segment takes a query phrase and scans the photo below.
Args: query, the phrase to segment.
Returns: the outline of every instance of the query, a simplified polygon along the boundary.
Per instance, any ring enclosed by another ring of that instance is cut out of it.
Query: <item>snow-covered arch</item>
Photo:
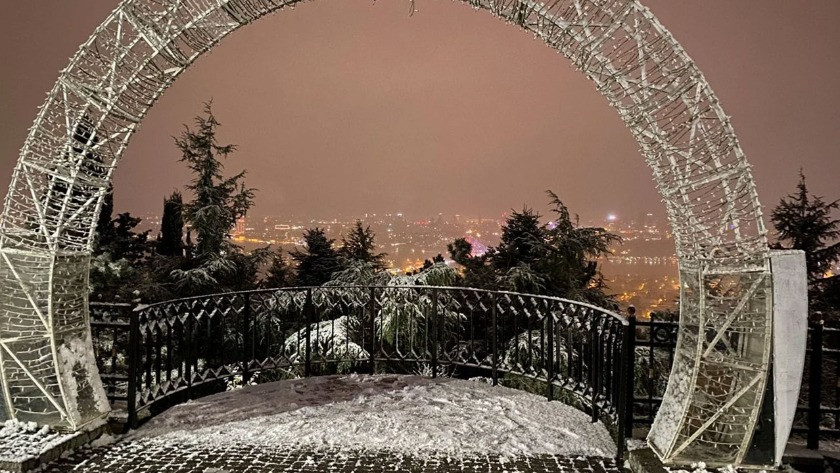
[[[635,0],[553,0],[543,4],[527,0],[462,0],[469,5],[533,32],[590,78],[632,131],[663,195],[680,262],[682,318],[676,360],[667,392],[649,440],[666,461],[679,461],[702,456],[722,462],[741,462],[753,434],[768,377],[771,342],[771,274],[765,230],[751,172],[728,118],[705,79],[685,51],[645,6]],[[0,416],[40,422],[77,430],[105,416],[108,407],[92,354],[87,308],[87,278],[91,240],[100,204],[116,165],[135,130],[159,97],[189,65],[231,32],[267,14],[292,6],[300,0],[124,0],[86,41],[61,74],[31,128],[14,171],[0,223],[0,313]]]

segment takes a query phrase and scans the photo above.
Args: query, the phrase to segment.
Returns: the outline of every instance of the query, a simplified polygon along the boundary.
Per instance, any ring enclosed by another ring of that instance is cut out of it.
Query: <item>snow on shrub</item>
[[[342,316],[336,319],[324,321],[310,325],[309,341],[312,359],[322,358],[328,361],[338,361],[338,372],[348,372],[354,363],[369,358],[369,354],[361,346],[350,339],[347,328],[348,322],[347,316]],[[303,363],[306,355],[306,326],[287,338],[284,343],[284,350],[291,363]]]

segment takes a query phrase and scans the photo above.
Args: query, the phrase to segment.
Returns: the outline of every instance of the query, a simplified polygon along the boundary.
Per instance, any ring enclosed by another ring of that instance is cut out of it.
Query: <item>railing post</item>
[[[438,321],[438,291],[436,288],[432,290],[432,311],[431,322],[432,340],[433,344],[432,349],[432,377],[436,379],[438,371],[438,359],[439,341],[440,333]]]
[[[194,321],[195,316],[194,309],[194,301],[190,301],[188,311],[187,323],[185,329],[185,375],[187,384],[186,391],[186,395],[188,399],[191,399],[193,354],[193,343]]]
[[[624,363],[622,388],[624,392],[624,420],[626,428],[623,434],[625,438],[632,438],[632,432],[634,420],[635,390],[635,364],[636,342],[636,332],[637,320],[635,314],[635,308],[630,309],[628,319],[628,325],[624,326],[625,332],[625,342],[621,345],[627,349],[623,354],[622,359]]]
[[[594,320],[595,314],[589,314],[594,319],[590,321],[590,367],[589,380],[591,392],[591,422],[597,422],[599,415],[599,411],[597,402],[599,393],[598,379],[599,375],[599,362],[600,352],[599,354],[600,341],[598,331],[597,320]]]
[[[497,295],[495,292],[492,294],[491,307],[492,341],[492,367],[491,374],[493,387],[498,384],[498,340],[497,301]]]
[[[823,331],[824,323],[821,317],[812,325],[811,344],[811,351],[809,369],[809,397],[808,420],[807,449],[819,449],[819,437],[821,414],[822,365],[823,339]]]
[[[617,449],[617,459],[623,459],[626,445],[626,439],[631,437],[632,433],[632,390],[627,388],[628,384],[632,378],[631,374],[634,368],[632,354],[635,350],[635,316],[631,313],[628,321],[628,325],[622,325],[621,357],[619,361],[619,385],[617,415],[617,437],[616,441]]]
[[[544,354],[547,364],[547,398],[549,401],[553,400],[554,390],[554,383],[553,385],[555,359],[554,346],[554,333],[555,329],[554,324],[554,318],[553,313],[549,313],[546,319],[546,325],[548,326],[547,357],[545,352]]]
[[[242,379],[243,385],[247,385],[250,378],[250,372],[251,350],[248,349],[254,346],[252,342],[249,346],[249,333],[251,322],[250,293],[243,293],[244,305],[242,315],[243,328],[242,333],[243,339],[242,354]]]
[[[136,429],[137,425],[137,379],[139,356],[139,308],[135,308],[129,315],[130,319],[128,358],[127,404],[128,424],[129,429]]]
[[[370,346],[369,361],[371,374],[375,374],[375,361],[374,359],[376,351],[376,312],[375,308],[376,300],[376,288],[371,286],[370,291],[369,311],[371,336],[370,340],[371,342]]]
[[[311,374],[311,329],[313,305],[312,296],[312,289],[308,287],[307,291],[306,300],[304,308],[305,324],[305,334],[306,338],[305,343],[305,353],[304,376],[308,378]]]

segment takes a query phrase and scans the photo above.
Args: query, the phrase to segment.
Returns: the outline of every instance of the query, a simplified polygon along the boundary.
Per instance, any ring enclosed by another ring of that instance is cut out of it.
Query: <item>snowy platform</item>
[[[503,387],[493,387],[483,382],[409,376],[364,376],[350,375],[291,380],[247,387],[176,406],[149,421],[144,427],[109,446],[82,451],[55,464],[52,471],[202,471],[211,472],[268,471],[463,471],[581,471],[603,473],[618,471],[614,461],[615,447],[606,428],[575,408],[534,395]]]
[[[47,426],[40,426],[32,422],[20,422],[13,420],[9,420],[0,425],[0,472],[26,472],[47,464],[57,459],[62,455],[87,444],[99,437],[107,427],[103,423],[101,427],[86,431],[66,434],[53,431]]]

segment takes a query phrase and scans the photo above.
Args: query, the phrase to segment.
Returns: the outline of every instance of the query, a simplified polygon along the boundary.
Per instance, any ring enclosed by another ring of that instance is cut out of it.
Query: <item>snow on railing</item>
[[[95,342],[115,368],[125,366],[123,378],[113,369],[105,371],[116,383],[107,385],[113,401],[125,403],[129,427],[175,403],[242,384],[297,377],[354,372],[426,373],[431,376],[486,376],[494,382],[534,392],[572,404],[608,426],[618,441],[630,432],[627,420],[629,357],[624,354],[633,337],[627,320],[615,313],[584,303],[553,297],[465,288],[418,286],[358,286],[283,288],[198,296],[142,306],[118,320],[95,322],[103,328],[114,328],[111,340]],[[117,336],[113,323],[128,324],[128,336]]]

